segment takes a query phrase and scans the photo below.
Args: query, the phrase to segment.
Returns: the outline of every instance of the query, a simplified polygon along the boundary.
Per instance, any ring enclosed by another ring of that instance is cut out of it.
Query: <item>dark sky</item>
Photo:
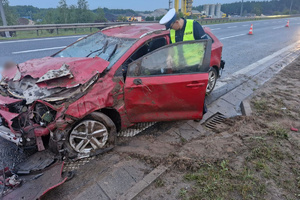
[[[168,8],[168,4],[169,0],[88,0],[89,6],[90,9],[94,9],[100,7],[104,7],[117,9],[131,9],[141,11],[150,10],[154,10],[160,8]],[[11,6],[12,5],[30,5],[41,8],[52,8],[57,7],[59,0],[9,0]],[[239,2],[242,0],[194,0],[194,6],[205,4],[224,3]],[[77,0],[67,0],[67,5],[76,4]],[[246,1],[250,1],[248,0],[243,0]]]

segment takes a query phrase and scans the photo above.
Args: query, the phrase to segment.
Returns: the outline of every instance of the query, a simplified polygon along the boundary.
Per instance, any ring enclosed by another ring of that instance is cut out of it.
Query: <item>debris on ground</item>
[[[62,184],[67,180],[73,177],[75,175],[71,172],[67,173],[62,176],[62,172],[64,164],[64,162],[60,161],[55,158],[54,154],[48,151],[41,151],[43,152],[38,152],[29,157],[27,160],[16,165],[14,169],[11,169],[7,167],[0,171],[0,187],[1,191],[0,195],[1,199],[6,200],[24,200],[39,199],[48,192],[58,186]]]

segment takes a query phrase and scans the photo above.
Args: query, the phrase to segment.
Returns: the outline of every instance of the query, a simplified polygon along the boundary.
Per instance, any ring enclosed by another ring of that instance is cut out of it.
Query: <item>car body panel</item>
[[[211,37],[213,41],[212,45],[211,58],[210,65],[211,67],[215,66],[220,70],[221,61],[222,55],[223,45],[215,35],[211,32],[210,28],[205,27],[204,29],[207,34]]]
[[[164,30],[165,28],[165,26],[158,24],[144,23],[146,24],[134,24],[127,26],[119,26],[115,28],[111,28],[105,29],[102,31],[105,35],[116,37],[125,38],[133,38],[137,39],[146,34],[152,31],[156,31],[157,33],[166,32],[168,32]]]
[[[135,77],[127,77],[126,82],[117,72],[122,70],[122,66],[127,59],[143,45],[147,42],[157,38],[166,38],[169,45],[169,31],[161,29],[165,27],[157,24],[142,24],[140,25],[122,26],[103,30],[103,33],[109,36],[131,38],[137,39],[133,45],[108,69],[110,63],[103,59],[97,57],[91,58],[79,58],[67,57],[63,58],[53,57],[49,57],[31,60],[24,63],[19,64],[13,69],[3,72],[3,81],[7,83],[15,84],[29,77],[37,86],[37,91],[54,91],[47,95],[29,99],[16,97],[0,96],[0,114],[3,120],[3,125],[8,126],[13,133],[17,135],[27,131],[27,136],[31,139],[47,135],[57,129],[61,134],[70,127],[87,116],[91,113],[97,111],[101,112],[103,109],[114,110],[119,116],[118,122],[120,126],[118,130],[124,129],[139,122],[166,120],[191,119],[201,119],[205,95],[205,90],[208,77],[208,73],[182,74],[176,74],[168,76],[152,77],[145,77],[141,78],[144,83],[148,87],[136,87],[133,82]],[[214,48],[220,48],[222,45],[215,41],[212,45],[212,52],[214,52]],[[152,100],[144,94],[149,90],[153,91]],[[190,84],[201,84],[201,87],[186,88]],[[16,128],[20,120],[26,122],[24,126]],[[162,98],[169,91],[173,94],[164,99]],[[41,104],[47,107],[38,110],[37,105]],[[49,111],[52,120],[49,122],[43,119],[49,118]],[[209,58],[219,58],[220,56],[211,55]],[[27,126],[27,119],[32,123]],[[61,72],[58,76],[54,76],[57,72]],[[134,92],[129,91],[131,87]],[[18,111],[11,111],[12,108]],[[143,106],[146,110],[142,111]],[[26,107],[26,111],[22,110]]]
[[[208,80],[208,76],[207,72],[202,74],[190,74],[169,76],[147,77],[139,77],[143,85],[136,85],[133,81],[137,79],[133,77],[128,77],[126,81],[125,92],[125,103],[128,116],[130,121],[134,123],[139,122],[164,121],[188,119],[198,119],[202,118],[203,109],[205,94],[205,90]],[[197,84],[200,86],[192,87],[187,86],[193,84]]]

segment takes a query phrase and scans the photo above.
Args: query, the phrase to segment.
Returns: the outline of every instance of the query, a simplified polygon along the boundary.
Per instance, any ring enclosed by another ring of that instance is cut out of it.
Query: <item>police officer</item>
[[[208,39],[208,38],[202,26],[197,22],[193,20],[189,19],[180,18],[175,9],[174,8],[170,10],[169,10],[167,14],[160,20],[160,25],[165,25],[167,30],[170,29],[170,37],[171,43],[174,43],[184,41],[190,41],[195,40]],[[204,115],[207,111],[207,107],[205,102],[204,103],[203,113]],[[196,120],[194,121],[200,122],[200,120]]]
[[[170,37],[171,43],[174,43],[183,41],[187,41],[204,39],[208,39],[208,38],[202,26],[197,22],[193,20],[189,19],[180,18],[178,14],[176,12],[174,8],[170,10],[169,10],[167,14],[160,20],[160,24],[165,25],[167,30],[170,29]]]

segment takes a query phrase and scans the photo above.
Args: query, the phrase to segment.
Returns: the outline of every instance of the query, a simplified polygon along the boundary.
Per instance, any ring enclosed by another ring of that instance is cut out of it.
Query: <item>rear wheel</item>
[[[210,94],[213,90],[216,84],[217,79],[218,75],[218,74],[215,68],[211,67],[210,71],[209,72],[209,77],[207,86],[206,90],[206,94]]]
[[[68,139],[68,143],[67,145],[69,150],[70,156],[68,157],[75,157],[79,154],[85,157],[95,155],[99,153],[104,152],[111,149],[115,145],[116,133],[116,127],[112,120],[107,116],[102,113],[94,112],[76,124],[74,126],[71,130]]]

